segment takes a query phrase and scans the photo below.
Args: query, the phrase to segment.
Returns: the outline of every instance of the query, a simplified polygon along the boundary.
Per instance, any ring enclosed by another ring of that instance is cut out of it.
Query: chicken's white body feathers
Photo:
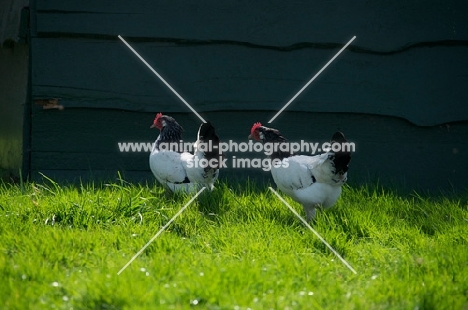
[[[218,177],[219,169],[205,168],[200,166],[200,160],[204,158],[204,153],[198,150],[195,143],[195,155],[187,152],[180,153],[168,150],[158,150],[155,144],[149,158],[150,169],[157,180],[162,184],[174,192],[196,192],[203,186],[208,187],[211,191],[214,187],[214,183]]]
[[[341,193],[341,187],[346,181],[347,174],[340,175],[336,175],[333,162],[330,158],[329,153],[325,153],[317,156],[311,156],[297,155],[282,159],[282,164],[271,168],[272,177],[279,189],[296,201],[302,204],[309,220],[315,216],[315,208],[319,207],[328,208],[334,205],[338,199]],[[287,165],[285,165],[284,161],[287,161]]]

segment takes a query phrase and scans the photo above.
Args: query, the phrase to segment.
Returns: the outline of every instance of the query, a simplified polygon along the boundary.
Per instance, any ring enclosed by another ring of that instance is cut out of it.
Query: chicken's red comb
[[[162,113],[158,113],[155,118],[154,121],[155,124],[159,118],[162,117]]]
[[[256,123],[255,122],[251,129],[251,135],[253,136],[256,129],[262,126],[263,125],[259,122]]]

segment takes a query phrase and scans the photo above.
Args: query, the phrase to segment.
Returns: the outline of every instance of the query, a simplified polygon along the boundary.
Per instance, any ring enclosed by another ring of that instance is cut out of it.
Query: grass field
[[[415,194],[401,197],[394,192],[372,187],[345,188],[341,198],[334,209],[319,213],[313,227],[357,270],[357,276],[348,269],[265,187],[257,187],[250,182],[233,186],[221,181],[213,193],[203,193],[120,275],[116,274],[191,197],[181,195],[171,196],[155,185],[133,185],[120,180],[113,184],[62,186],[46,179],[44,183],[0,184],[0,309],[285,309],[468,309],[468,214],[467,197],[450,198],[424,197]],[[286,198],[302,215],[303,211],[299,205]]]

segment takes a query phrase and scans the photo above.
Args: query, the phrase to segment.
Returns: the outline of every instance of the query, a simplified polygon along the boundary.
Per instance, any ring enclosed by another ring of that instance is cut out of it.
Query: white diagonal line
[[[165,225],[154,235],[150,241],[146,243],[141,250],[131,258],[129,262],[117,273],[119,275],[149,246],[172,222],[191,204],[202,191],[206,189],[206,187],[204,187],[199,191],[198,191],[196,195],[192,198],[191,198],[189,202],[176,213]]]
[[[273,118],[268,121],[268,123],[270,123],[281,113],[306,89],[329,65],[350,45],[355,38],[356,40],[356,36],[354,36],[334,57],[326,64],[324,66],[306,85],[301,88],[297,94],[292,97],[289,101]]]
[[[137,53],[135,49],[133,49],[119,34],[118,37],[136,56],[154,73],[171,91],[189,108],[203,123],[207,123],[206,122],[192,107],[168,82],[154,69],[148,64],[142,56],[140,56],[138,52]]]
[[[346,267],[350,269],[354,274],[358,274],[357,273],[350,265],[347,261],[342,258],[340,254],[333,249],[320,235],[320,234],[313,229],[306,220],[301,217],[281,196],[271,187],[268,188],[288,207],[305,225],[308,228],[329,248],[343,263]]]

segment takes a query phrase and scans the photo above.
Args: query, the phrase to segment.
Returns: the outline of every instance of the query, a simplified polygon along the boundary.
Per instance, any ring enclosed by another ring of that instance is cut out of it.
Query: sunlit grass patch
[[[47,178],[42,183],[0,184],[0,303],[7,309],[156,309],[177,309],[198,307],[202,309],[308,309],[312,308],[347,309],[461,309],[468,307],[468,216],[467,197],[424,197],[416,194],[401,196],[395,192],[376,187],[347,187],[334,209],[319,212],[313,226],[359,273],[354,275],[266,188],[250,182],[239,184],[218,183],[215,191],[202,193],[121,275],[116,274],[192,196],[188,195],[173,195],[154,185],[131,184],[122,180],[109,184],[61,185]],[[284,197],[302,215],[303,209],[291,199]]]

